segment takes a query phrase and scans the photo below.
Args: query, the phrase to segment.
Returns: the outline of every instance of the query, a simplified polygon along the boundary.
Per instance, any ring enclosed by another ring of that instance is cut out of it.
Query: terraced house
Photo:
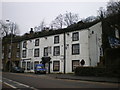
[[[21,51],[20,49],[21,55],[20,66],[24,68],[26,72],[34,72],[34,66],[39,63],[45,63],[45,67],[46,67],[49,73],[69,73],[73,72],[76,67],[81,66],[97,66],[97,65],[100,61],[100,57],[102,54],[102,46],[101,48],[102,42],[102,29],[101,22],[94,22],[87,24],[89,25],[84,25],[84,23],[80,22],[79,21],[79,26],[74,26],[74,28],[68,27],[67,29],[55,30],[45,30],[40,32],[34,33],[32,28],[31,30],[31,34],[27,35],[25,39],[21,41]]]
[[[11,35],[9,36],[8,36],[7,36],[3,38],[2,49],[2,56],[3,70],[6,71],[10,71],[11,67],[14,66],[19,66],[20,62],[20,42],[18,39],[17,41],[14,39],[13,40],[11,44],[11,37],[10,39]],[[15,36],[14,36],[12,37],[14,38],[18,38]]]

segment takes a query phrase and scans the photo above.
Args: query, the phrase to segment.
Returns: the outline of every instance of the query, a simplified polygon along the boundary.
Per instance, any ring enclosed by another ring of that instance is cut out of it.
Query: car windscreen
[[[45,67],[41,66],[38,66],[35,68],[39,69],[43,69]]]

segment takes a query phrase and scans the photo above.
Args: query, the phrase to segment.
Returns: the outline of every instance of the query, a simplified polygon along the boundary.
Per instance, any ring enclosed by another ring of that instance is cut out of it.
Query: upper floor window
[[[78,41],[79,39],[79,32],[76,32],[72,34],[72,41]]]
[[[118,29],[116,27],[115,29],[115,37],[119,39],[120,35],[119,36],[120,33]]]
[[[8,53],[8,58],[11,58],[11,52]]]
[[[22,57],[25,58],[26,58],[26,50],[23,50],[22,53]]]
[[[39,39],[36,39],[35,42],[35,46],[39,46]]]
[[[20,57],[20,53],[21,52],[17,51],[16,56],[18,59]]]
[[[54,49],[54,56],[59,56],[60,54],[60,46],[55,46]]]
[[[27,42],[25,40],[23,43],[23,48],[26,48]]]
[[[39,48],[38,48],[34,50],[34,57],[39,57]]]
[[[59,36],[55,36],[54,39],[54,44],[60,43],[59,42]]]
[[[44,50],[44,56],[48,56],[48,47],[45,47]]]
[[[17,47],[18,48],[20,48],[20,44],[18,42]]]
[[[79,45],[79,44],[72,44],[72,55],[79,54],[79,50],[80,52],[79,48],[80,50]]]

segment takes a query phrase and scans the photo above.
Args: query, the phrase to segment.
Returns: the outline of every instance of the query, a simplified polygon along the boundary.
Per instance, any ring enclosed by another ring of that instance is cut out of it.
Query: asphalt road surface
[[[3,73],[3,77],[2,79],[4,84],[6,84],[10,87],[16,89],[16,88],[20,90],[20,89],[25,88],[29,89],[30,90],[39,90],[41,88],[119,88],[120,84],[116,83],[110,83],[96,82],[86,81],[70,80],[66,80],[53,78],[47,75],[48,74],[44,75],[46,74],[41,75],[31,74],[17,73],[13,73],[5,72]],[[3,89],[5,88],[3,85]]]

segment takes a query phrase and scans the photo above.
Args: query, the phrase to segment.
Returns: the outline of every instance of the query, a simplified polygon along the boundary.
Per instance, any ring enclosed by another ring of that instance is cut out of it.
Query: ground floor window
[[[30,70],[30,62],[27,62],[27,70]]]
[[[75,68],[79,66],[80,64],[79,60],[72,60],[72,73],[75,69]]]
[[[35,61],[34,64],[34,68],[38,63],[39,65],[39,61]]]
[[[25,71],[26,62],[22,62],[22,67]]]
[[[53,71],[59,71],[60,69],[60,61],[53,61]]]

